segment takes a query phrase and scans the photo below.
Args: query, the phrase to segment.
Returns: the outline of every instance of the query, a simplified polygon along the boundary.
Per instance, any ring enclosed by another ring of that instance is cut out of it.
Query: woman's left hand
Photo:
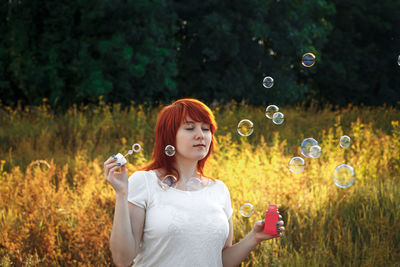
[[[284,223],[282,220],[278,221],[276,226],[278,231],[278,235],[273,236],[271,235],[265,234],[264,231],[265,220],[261,220],[263,221],[257,221],[254,225],[252,232],[257,243],[259,243],[262,241],[267,240],[278,237],[282,237],[282,232],[286,231],[285,230],[284,226],[283,228]],[[281,216],[279,216],[280,218],[281,220]]]

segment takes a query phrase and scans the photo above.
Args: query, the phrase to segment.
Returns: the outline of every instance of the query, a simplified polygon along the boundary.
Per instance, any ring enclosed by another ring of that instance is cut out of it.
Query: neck
[[[197,161],[198,163],[197,159],[196,161],[186,159],[182,159],[176,158],[176,160],[174,164],[174,166],[179,173],[179,175],[181,182],[185,182],[194,177],[199,177],[199,176],[196,171]]]

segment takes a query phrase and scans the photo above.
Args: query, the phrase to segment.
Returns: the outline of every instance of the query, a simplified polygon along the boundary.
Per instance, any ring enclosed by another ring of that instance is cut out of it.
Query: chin
[[[203,159],[207,156],[208,152],[206,153],[199,158],[198,160],[202,160]]]
[[[207,156],[207,153],[203,153],[205,154],[198,155],[200,154],[193,156],[193,160],[194,159],[198,161],[202,160],[203,159]]]

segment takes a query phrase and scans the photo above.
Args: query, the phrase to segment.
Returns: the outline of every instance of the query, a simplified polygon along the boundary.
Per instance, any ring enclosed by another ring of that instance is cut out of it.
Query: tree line
[[[198,0],[175,1],[171,0],[62,0],[58,1],[36,0],[10,0],[0,2],[0,100],[3,105],[38,105],[45,99],[51,106],[63,110],[74,104],[96,103],[101,95],[106,102],[127,104],[132,103],[165,103],[181,97],[195,97],[207,102],[245,101],[255,105],[270,103],[285,105],[300,103],[311,103],[339,105],[356,104],[376,105],[387,104],[396,105],[400,99],[400,67],[397,61],[400,54],[400,1],[344,0],[325,1],[305,0],[301,1],[269,0],[226,1]],[[302,54],[312,52],[316,57],[316,64],[309,69],[301,65]],[[265,76],[272,76],[275,82],[272,88],[262,87],[262,81]]]

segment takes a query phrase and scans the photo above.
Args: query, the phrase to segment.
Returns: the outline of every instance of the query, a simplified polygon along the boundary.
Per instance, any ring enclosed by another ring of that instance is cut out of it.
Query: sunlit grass
[[[230,190],[234,212],[234,242],[238,242],[250,231],[255,221],[262,218],[268,204],[278,204],[287,229],[283,238],[264,242],[251,253],[242,266],[398,266],[400,261],[400,141],[399,110],[386,107],[367,108],[349,107],[343,109],[291,107],[279,107],[285,115],[285,122],[278,127],[265,117],[265,108],[232,103],[227,105],[213,107],[219,126],[217,134],[218,148],[206,168],[206,174],[225,182]],[[152,108],[135,105],[122,109],[119,105],[109,106],[101,102],[97,107],[74,107],[64,114],[54,114],[46,104],[24,110],[0,107],[0,266],[72,265],[105,266],[111,265],[109,242],[115,199],[115,192],[103,179],[103,161],[114,153],[126,153],[133,143],[141,143],[143,152],[128,157],[128,174],[147,162],[151,156],[155,122],[160,107]],[[307,137],[314,137],[323,149],[320,159],[306,159],[306,170],[299,174],[292,174],[287,166],[291,157],[300,155],[300,142]],[[357,177],[355,184],[346,190],[334,186],[332,175],[335,168],[344,162],[353,166]],[[237,122],[246,118],[254,122],[254,133],[246,138],[236,134]],[[247,219],[240,216],[239,207],[246,202],[254,204],[255,214]],[[344,133],[353,139],[349,149],[341,149],[337,141]]]

